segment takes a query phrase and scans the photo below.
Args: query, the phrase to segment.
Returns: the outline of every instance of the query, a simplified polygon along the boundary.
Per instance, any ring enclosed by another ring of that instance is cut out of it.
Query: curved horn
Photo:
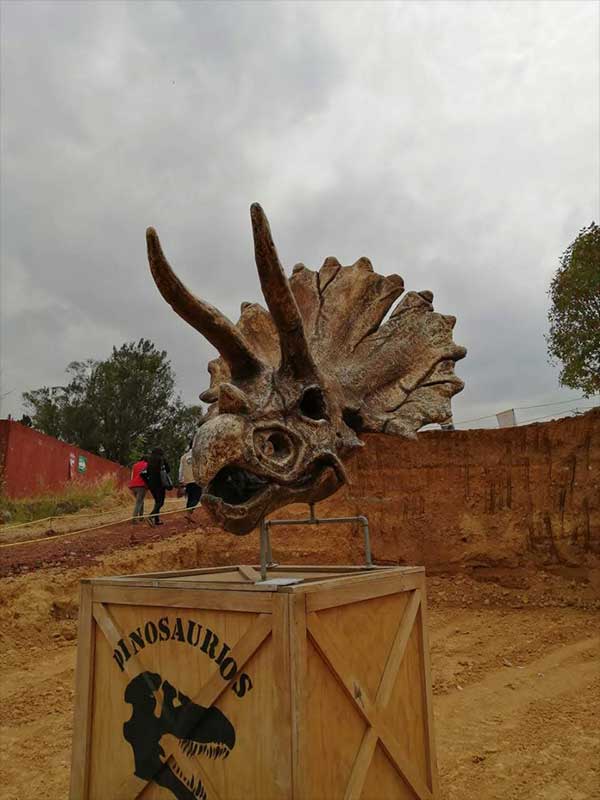
[[[256,263],[263,294],[279,335],[281,351],[281,369],[289,367],[294,375],[298,376],[315,373],[316,369],[305,334],[302,318],[277,253],[272,237],[268,220],[261,206],[254,202],[251,207],[251,217],[254,241]]]
[[[227,363],[234,379],[246,377],[261,370],[263,364],[252,351],[240,332],[229,319],[216,308],[193,295],[176,276],[165,257],[156,231],[152,228],[148,228],[146,233],[149,265],[155,282],[163,298],[170,304],[174,311],[199,332],[216,348]]]

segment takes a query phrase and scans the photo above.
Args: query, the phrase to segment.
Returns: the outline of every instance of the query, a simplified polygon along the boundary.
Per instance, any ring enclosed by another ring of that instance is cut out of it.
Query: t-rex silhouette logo
[[[235,744],[235,731],[233,725],[221,711],[215,707],[206,708],[196,704],[156,673],[144,672],[130,681],[125,690],[124,700],[132,705],[132,716],[123,726],[124,737],[133,749],[136,776],[169,789],[178,800],[209,800],[199,776],[188,769],[189,758],[177,760],[177,749],[173,754],[172,761],[166,759],[160,740],[163,735],[170,734],[177,738],[179,750],[186,757],[226,758]],[[156,716],[157,694],[162,689],[163,700],[160,716]]]

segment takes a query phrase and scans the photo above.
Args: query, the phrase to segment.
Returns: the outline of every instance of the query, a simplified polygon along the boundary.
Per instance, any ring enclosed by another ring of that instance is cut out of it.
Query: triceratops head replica
[[[203,504],[227,531],[246,535],[272,510],[296,502],[314,503],[334,493],[346,481],[343,461],[361,444],[358,433],[375,431],[412,438],[423,424],[451,420],[451,397],[464,386],[454,372],[454,363],[465,356],[466,350],[452,341],[455,318],[433,312],[431,291],[407,292],[384,323],[384,317],[404,290],[404,281],[397,275],[379,276],[365,257],[346,267],[330,256],[316,273],[299,263],[288,280],[278,258],[266,216],[259,204],[252,204],[251,213],[257,269],[268,311],[257,304],[243,303],[239,321],[235,325],[217,309],[190,293],[174,274],[163,253],[155,230],[147,230],[148,256],[153,277],[163,297],[183,319],[205,336],[221,354],[209,364],[212,385],[199,397],[210,405],[194,440],[193,457],[195,479],[204,487]]]

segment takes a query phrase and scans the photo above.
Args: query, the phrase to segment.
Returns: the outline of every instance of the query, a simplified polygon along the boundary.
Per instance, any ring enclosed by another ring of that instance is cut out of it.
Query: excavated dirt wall
[[[316,507],[320,516],[365,514],[369,519],[374,555],[380,561],[424,565],[431,571],[470,567],[517,567],[529,563],[541,565],[593,566],[600,555],[600,408],[584,415],[541,424],[505,429],[421,433],[416,441],[406,441],[382,435],[367,435],[365,446],[348,468],[350,485]],[[281,510],[279,517],[306,516],[306,507],[297,506]],[[299,536],[299,529],[275,528],[274,548],[281,535]],[[326,537],[331,529],[323,526],[321,536]]]

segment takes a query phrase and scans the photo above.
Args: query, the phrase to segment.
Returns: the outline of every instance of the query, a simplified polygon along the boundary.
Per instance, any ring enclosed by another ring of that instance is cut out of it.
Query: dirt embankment
[[[578,417],[514,428],[423,433],[413,442],[382,435],[365,436],[366,445],[348,466],[350,485],[316,507],[321,516],[365,514],[369,518],[375,556],[386,563],[424,564],[430,572],[469,568],[516,567],[527,565],[598,566],[600,562],[600,408]],[[305,507],[291,507],[279,513],[279,517],[305,515]]]
[[[578,417],[508,429],[421,433],[415,442],[382,435],[367,435],[365,446],[348,466],[349,484],[316,507],[318,516],[368,516],[374,555],[379,563],[423,564],[429,573],[524,568],[529,566],[592,570],[600,569],[600,408]],[[148,540],[149,530],[118,525],[92,534],[19,548],[0,549],[0,575],[55,562],[77,563],[112,548]],[[361,529],[343,525],[318,528],[277,527],[276,541],[347,540],[360,541]],[[273,517],[307,517],[307,505],[283,508]],[[174,516],[162,530],[161,538],[185,529],[184,521]],[[219,535],[201,511],[198,520]],[[19,531],[8,531],[7,536],[18,537]]]

